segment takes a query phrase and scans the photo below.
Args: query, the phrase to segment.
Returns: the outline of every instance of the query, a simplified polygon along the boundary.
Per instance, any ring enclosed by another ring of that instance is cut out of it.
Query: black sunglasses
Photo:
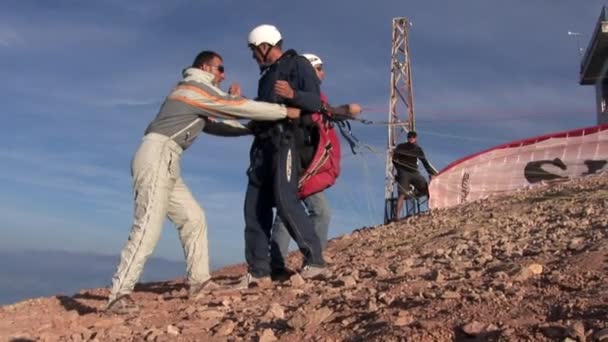
[[[210,67],[215,68],[221,73],[224,73],[225,71],[225,69],[223,65],[219,65],[215,66],[213,65],[209,65]]]

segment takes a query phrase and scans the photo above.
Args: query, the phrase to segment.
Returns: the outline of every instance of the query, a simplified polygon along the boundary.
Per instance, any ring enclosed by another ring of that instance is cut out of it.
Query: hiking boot
[[[292,275],[296,273],[295,272],[287,268],[276,268],[271,271],[271,277],[272,281],[276,281],[283,282],[289,280]]]
[[[205,295],[211,293],[211,292],[220,288],[221,287],[210,279],[207,280],[201,283],[195,284],[190,285],[188,293],[188,299],[192,300],[196,300]]]
[[[127,314],[136,313],[139,311],[139,307],[137,305],[129,295],[122,295],[109,302],[104,311],[105,313],[112,314]]]
[[[305,265],[300,273],[300,276],[304,279],[319,279],[327,277],[329,273],[326,267],[314,266],[310,265]]]
[[[271,278],[268,276],[259,277],[254,277],[251,273],[247,273],[240,279],[238,283],[230,286],[230,290],[240,290],[247,289],[253,287],[270,287],[272,284]]]

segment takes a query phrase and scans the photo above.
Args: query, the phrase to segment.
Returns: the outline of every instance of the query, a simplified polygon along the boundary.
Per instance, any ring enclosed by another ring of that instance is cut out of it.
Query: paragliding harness
[[[300,176],[298,184],[298,197],[303,199],[311,195],[322,191],[334,185],[340,173],[340,167],[341,151],[339,138],[333,125],[338,126],[342,134],[348,142],[354,154],[358,142],[350,131],[350,124],[338,118],[327,111],[328,101],[324,94],[321,94],[322,109],[318,112],[303,116],[290,124],[286,124],[290,129],[295,128],[293,132],[300,157]],[[288,50],[281,59],[277,72],[281,80],[288,80],[294,79],[293,64],[297,58],[304,58],[292,50]],[[270,124],[256,123],[258,128],[262,128]],[[282,128],[283,123],[273,123],[272,126]],[[277,136],[276,132],[269,130],[266,134]],[[345,132],[347,126],[349,133]]]
[[[298,184],[299,188],[298,195],[301,198],[305,198],[311,195],[322,191],[334,185],[336,180],[340,173],[340,168],[341,148],[339,139],[334,127],[334,120],[331,113],[327,112],[327,99],[324,94],[320,94],[323,108],[320,112],[311,114],[312,127],[310,128],[311,142],[314,148],[314,153],[311,160],[302,160],[302,165],[306,165],[305,169],[301,175]]]
[[[341,148],[340,141],[335,127],[337,127],[341,134],[348,143],[352,153],[356,154],[362,144],[359,141],[352,132],[349,120],[354,119],[351,117],[335,115],[327,111],[328,103],[326,96],[321,92],[322,110],[311,115],[313,125],[312,129],[311,140],[315,150],[311,160],[306,160],[305,156],[301,165],[305,165],[305,170],[299,180],[299,198],[305,198],[313,194],[324,190],[332,186],[335,182],[340,173]]]

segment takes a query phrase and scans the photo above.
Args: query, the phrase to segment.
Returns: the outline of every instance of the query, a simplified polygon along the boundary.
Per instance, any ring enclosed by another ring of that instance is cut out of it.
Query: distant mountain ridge
[[[83,288],[89,288],[109,286],[111,278],[119,259],[119,255],[105,255],[90,253],[49,250],[27,250],[25,251],[0,251],[0,305],[13,303],[27,298],[48,296],[60,293],[70,295]],[[185,273],[185,263],[181,261],[175,261],[154,257],[149,259],[145,266],[142,281],[149,282],[183,277]]]

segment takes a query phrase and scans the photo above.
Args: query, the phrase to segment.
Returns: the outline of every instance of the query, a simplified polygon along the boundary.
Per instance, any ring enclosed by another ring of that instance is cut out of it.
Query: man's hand
[[[362,110],[361,106],[359,104],[355,103],[350,103],[352,104],[348,104],[348,109],[350,114],[354,116],[361,114]]]
[[[301,110],[299,108],[287,107],[287,118],[292,119],[296,119],[300,117]]]
[[[276,81],[274,89],[276,94],[277,95],[287,99],[293,99],[295,95],[295,93],[287,81],[281,80],[277,80],[279,81]]]
[[[233,83],[229,86],[228,93],[228,94],[236,96],[241,96],[241,88],[239,84],[237,83]]]

